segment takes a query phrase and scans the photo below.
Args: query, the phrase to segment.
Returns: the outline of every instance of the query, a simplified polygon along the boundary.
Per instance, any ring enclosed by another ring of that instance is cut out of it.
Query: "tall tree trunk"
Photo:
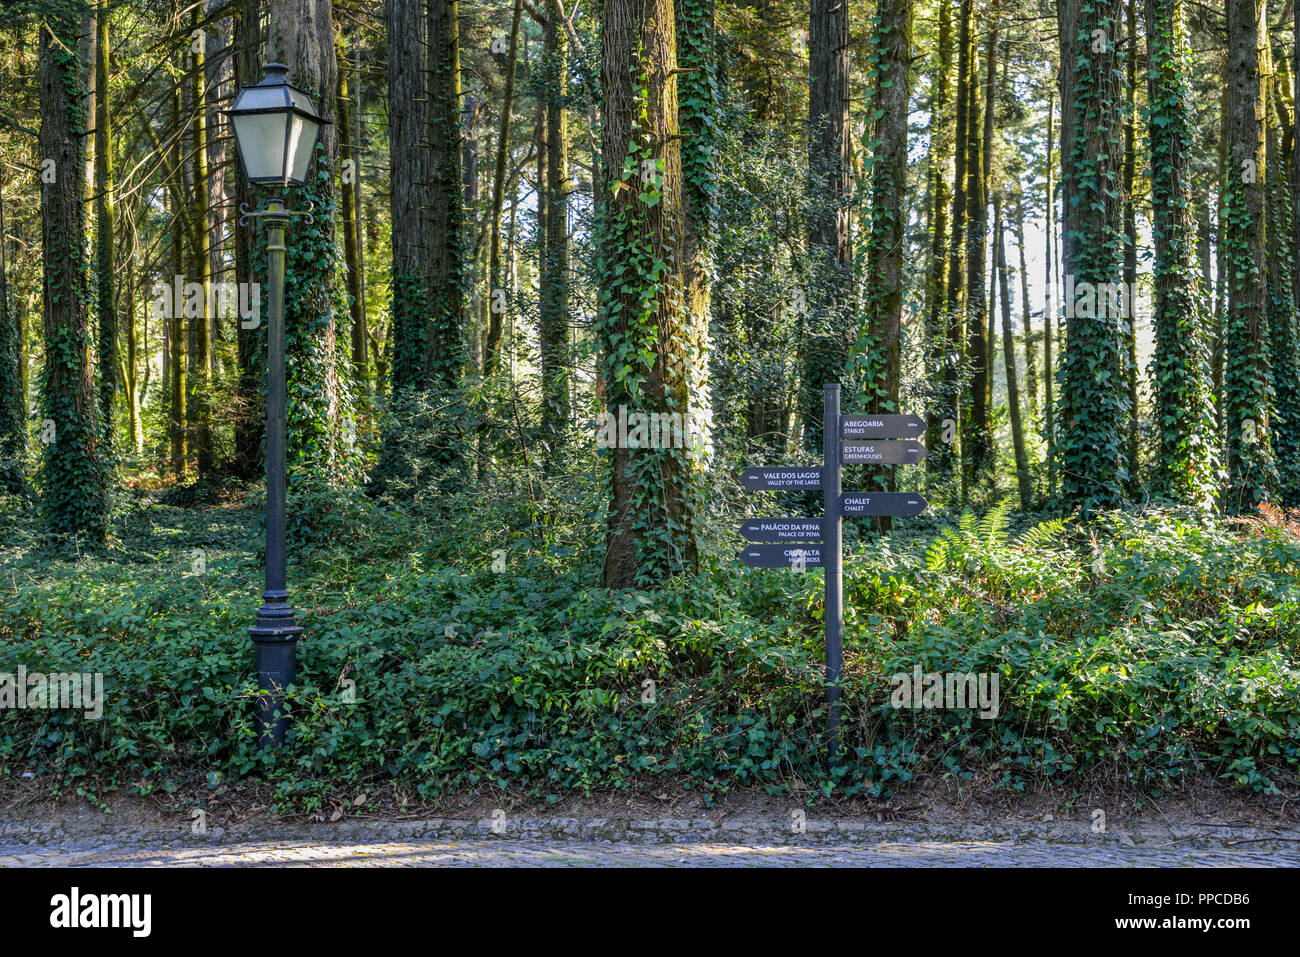
[[[354,382],[365,383],[368,375],[366,352],[366,321],[362,298],[362,265],[360,253],[360,233],[357,201],[361,174],[359,145],[354,142],[353,115],[359,111],[360,77],[354,75],[352,91],[349,90],[346,47],[341,33],[337,41],[336,57],[339,62],[337,91],[339,147],[344,160],[340,165],[339,189],[342,202],[342,226],[346,269],[345,276],[350,319],[351,357]]]
[[[1271,498],[1276,485],[1269,397],[1269,368],[1266,327],[1265,214],[1266,155],[1263,126],[1265,105],[1261,88],[1261,49],[1265,41],[1263,21],[1266,11],[1260,0],[1228,0],[1228,154],[1223,227],[1228,289],[1224,383],[1229,482],[1226,503],[1231,511],[1246,511]]]
[[[1227,448],[1226,406],[1224,392],[1224,369],[1226,346],[1224,335],[1227,313],[1227,261],[1226,257],[1224,204],[1227,193],[1229,123],[1229,78],[1228,61],[1226,56],[1220,103],[1220,116],[1217,189],[1216,274],[1215,299],[1209,332],[1211,355],[1211,371],[1216,421],[1216,443],[1226,470]]]
[[[568,173],[567,112],[563,105],[567,86],[567,37],[560,21],[561,14],[559,0],[548,0],[546,7],[547,20],[543,41],[544,51],[546,103],[547,165],[544,198],[539,200],[539,207],[546,206],[545,258],[543,263],[540,302],[541,371],[543,386],[543,424],[556,442],[561,429],[567,427],[570,418],[568,327],[569,286]]]
[[[386,7],[387,69],[389,104],[389,157],[391,172],[391,333],[393,342],[390,370],[393,396],[423,386],[427,375],[424,366],[427,351],[429,306],[428,293],[429,266],[425,258],[426,225],[424,209],[428,178],[428,152],[423,146],[427,125],[425,86],[421,63],[423,28],[421,0],[388,0]]]
[[[954,187],[952,201],[952,227],[947,274],[947,292],[946,296],[948,351],[944,361],[944,383],[940,421],[945,439],[951,436],[952,442],[944,441],[929,453],[935,458],[934,472],[951,479],[958,470],[959,442],[963,439],[957,426],[960,417],[962,384],[959,372],[965,351],[964,288],[968,195],[968,146],[971,120],[970,105],[975,90],[971,75],[974,0],[961,0],[959,14],[958,59],[954,154]]]
[[[601,375],[607,408],[614,417],[651,414],[686,416],[691,408],[692,366],[708,358],[693,353],[686,328],[690,321],[684,299],[684,212],[680,137],[678,133],[675,22],[672,0],[608,0],[603,4],[601,73],[604,100],[600,197],[602,276],[596,334],[602,348]],[[701,474],[690,448],[647,448],[640,442],[635,448],[616,447],[606,452],[610,485],[604,583],[612,588],[651,584],[696,566],[698,546]]]
[[[1126,76],[1127,108],[1124,123],[1123,198],[1124,241],[1124,291],[1121,301],[1124,305],[1123,328],[1126,349],[1124,359],[1126,381],[1129,395],[1127,456],[1128,460],[1128,479],[1126,487],[1130,496],[1137,494],[1139,482],[1139,421],[1137,323],[1135,312],[1137,277],[1137,249],[1136,200],[1134,193],[1137,164],[1136,130],[1138,121],[1137,100],[1137,76],[1138,46],[1136,22],[1137,0],[1126,0],[1127,42],[1125,61]]]
[[[1297,327],[1293,262],[1289,243],[1281,240],[1289,234],[1293,210],[1290,180],[1294,142],[1289,66],[1284,56],[1272,56],[1272,41],[1266,37],[1264,51],[1269,54],[1265,95],[1267,115],[1266,235],[1277,238],[1267,244],[1268,324],[1271,393],[1273,400],[1273,438],[1278,478],[1277,501],[1288,508],[1300,503],[1300,331]]]
[[[265,420],[264,399],[261,385],[266,345],[266,315],[259,297],[257,325],[251,328],[253,317],[240,317],[236,327],[238,378],[236,388],[233,471],[243,481],[254,481],[262,470],[262,446]],[[261,0],[242,0],[235,12],[233,69],[236,86],[256,84],[260,79],[260,32]],[[259,247],[254,229],[233,229],[235,277],[241,288],[248,290],[264,270],[265,257],[257,255]],[[256,197],[237,163],[234,172],[234,209],[255,208]]]
[[[270,30],[268,48],[289,68],[291,80],[311,96],[319,114],[330,123],[322,128],[307,184],[284,190],[289,209],[303,209],[314,202],[315,225],[310,230],[291,227],[285,256],[287,272],[295,281],[286,285],[285,319],[288,390],[287,454],[290,471],[305,479],[333,484],[350,474],[353,457],[347,430],[353,419],[352,399],[342,368],[346,358],[338,343],[338,308],[342,300],[336,284],[337,260],[335,236],[338,213],[334,184],[338,142],[335,98],[337,83],[332,9],[329,0],[270,0]]]
[[[117,322],[114,269],[114,176],[109,81],[109,13],[105,0],[99,0],[96,17],[97,33],[95,72],[96,78],[94,151],[96,239],[96,316],[98,324],[97,363],[99,386],[99,412],[102,431],[102,448],[106,456],[112,456],[114,444],[114,401],[118,389]]]
[[[966,310],[967,353],[972,367],[970,394],[964,409],[963,436],[965,489],[968,494],[979,486],[991,483],[993,476],[991,417],[989,408],[991,359],[986,324],[987,294],[985,280],[985,257],[988,232],[987,207],[988,162],[991,151],[992,108],[996,74],[999,1],[995,0],[991,14],[987,53],[987,74],[982,127],[979,96],[972,90],[966,145],[968,186],[966,193],[968,230],[966,238],[967,287]],[[972,74],[978,78],[978,65],[972,61]]]
[[[522,6],[522,0],[515,0],[510,34],[498,135],[492,202],[488,259],[490,318],[485,342],[483,371],[485,376],[491,376],[499,369],[501,345],[507,299],[501,277],[501,225],[507,162],[509,155],[509,131],[512,107]]]
[[[0,165],[0,491],[16,495],[26,488],[26,412],[20,364],[21,333],[17,311],[11,307],[8,280],[7,236],[5,230],[5,189],[7,184],[4,169]]]
[[[709,331],[710,327],[717,190],[715,162],[715,137],[718,99],[715,24],[715,0],[676,0],[675,14],[680,74],[678,79],[683,189],[684,252],[683,271],[685,330],[690,354],[701,358],[688,369],[689,411],[696,428],[687,439],[696,455],[703,455],[710,446],[713,413],[706,357],[710,355]]]
[[[128,433],[132,452],[138,457],[143,451],[143,434],[140,416],[140,395],[138,349],[139,335],[136,322],[137,318],[138,273],[133,262],[128,257],[127,268],[127,307],[125,313],[126,355],[121,365],[123,372],[122,378],[128,414]],[[147,326],[145,333],[147,342]]]
[[[174,301],[169,318],[169,339],[171,355],[171,465],[178,484],[184,484],[189,478],[189,416],[187,407],[188,393],[189,346],[183,307]],[[169,175],[176,187],[171,193],[172,205],[172,227],[169,239],[173,280],[184,275],[184,236],[187,229],[183,203],[183,191],[180,186],[183,174],[182,127],[182,90],[179,79],[171,95],[171,112],[173,135]]]
[[[952,148],[952,119],[949,108],[953,51],[952,0],[939,0],[939,21],[936,52],[937,60],[932,80],[934,90],[931,109],[929,179],[932,204],[930,212],[930,256],[926,286],[926,325],[927,375],[936,396],[936,413],[942,413],[947,348],[945,314],[945,270],[948,246],[948,207],[951,200],[951,189],[947,176],[948,158]],[[942,414],[929,415],[927,426],[928,471],[940,472],[944,456]]]
[[[881,0],[877,13],[875,35],[873,39],[874,99],[877,115],[875,155],[871,175],[871,228],[868,246],[868,368],[864,390],[869,412],[897,411],[900,394],[900,344],[904,281],[903,274],[904,236],[907,183],[907,146],[912,28],[910,0]],[[893,489],[893,470],[883,469],[876,480],[886,490]],[[891,523],[887,519],[874,523],[878,529],[887,530]]]
[[[1066,346],[1064,351],[1059,452],[1064,503],[1089,511],[1122,503],[1127,472],[1125,431],[1129,397],[1123,385],[1122,322],[1109,294],[1123,278],[1122,215],[1119,205],[1122,137],[1119,128],[1124,112],[1116,41],[1124,0],[1057,0],[1061,45],[1062,146]],[[1090,305],[1086,296],[1075,291],[1098,291]]]
[[[430,281],[431,315],[425,362],[427,388],[443,398],[459,386],[465,368],[464,303],[466,283],[461,163],[461,101],[459,7],[457,0],[440,0],[430,4],[428,21],[431,62],[429,96],[430,181],[431,185],[429,236],[432,244]],[[464,444],[460,413],[448,408],[439,424],[438,461],[448,465],[460,462]]]
[[[809,270],[801,404],[805,447],[814,452],[822,447],[822,400],[824,383],[841,381],[845,371],[852,333],[853,278],[849,206],[852,192],[848,60],[848,5],[840,0],[811,0],[809,26],[809,195],[811,203],[807,242]]]
[[[998,274],[998,290],[1001,301],[1003,354],[1008,396],[1009,417],[1011,425],[1018,491],[1021,508],[1028,509],[1032,503],[1032,489],[1022,421],[1021,400],[1016,363],[1005,249],[1001,193],[994,193],[994,229],[995,263]]]
[[[205,33],[199,29],[199,10],[194,12],[191,52],[193,121],[192,125],[194,182],[193,204],[195,224],[192,274],[204,292],[204,304],[193,318],[196,350],[190,381],[189,409],[194,425],[195,450],[199,477],[203,479],[212,475],[216,466],[212,430],[212,354],[211,321],[206,305],[212,282],[212,265],[208,200],[207,90]]]
[[[42,159],[41,200],[45,358],[42,394],[44,461],[43,513],[47,529],[54,534],[83,537],[92,542],[101,542],[106,536],[107,492],[91,355],[92,338],[86,310],[87,290],[83,196],[86,183],[82,138],[87,122],[78,39],[81,22],[67,11],[54,10],[41,22],[39,48],[39,155]]]
[[[1026,368],[1026,390],[1028,398],[1027,406],[1031,423],[1038,418],[1038,383],[1036,351],[1032,326],[1032,313],[1029,289],[1024,226],[1024,212],[1025,198],[1022,189],[1016,204],[1016,220],[1015,225],[1019,262],[1020,298],[1022,317],[1024,349]]]
[[[1159,439],[1158,455],[1152,465],[1150,481],[1154,495],[1189,505],[1209,505],[1217,493],[1218,467],[1211,385],[1206,369],[1209,362],[1205,289],[1198,272],[1192,220],[1189,154],[1195,130],[1189,85],[1190,51],[1183,14],[1183,0],[1147,0],[1149,147],[1151,171],[1155,349],[1153,369],[1154,401],[1153,415]]]
[[[1055,197],[1053,187],[1054,164],[1053,149],[1055,140],[1054,123],[1055,116],[1053,95],[1049,92],[1045,172],[1045,248],[1044,343],[1044,432],[1048,470],[1047,492],[1050,499],[1056,493],[1056,427],[1054,389],[1056,376],[1053,360],[1055,331],[1053,322],[1055,297],[1053,289],[1055,221]]]

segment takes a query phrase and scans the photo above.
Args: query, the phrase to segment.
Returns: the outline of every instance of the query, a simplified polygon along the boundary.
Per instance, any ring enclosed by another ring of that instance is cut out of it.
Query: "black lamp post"
[[[279,196],[268,199],[264,208],[254,212],[241,205],[241,226],[260,216],[266,218],[269,281],[268,376],[266,439],[267,496],[265,588],[254,626],[248,630],[255,645],[255,662],[260,690],[255,715],[261,745],[276,748],[283,740],[288,721],[283,712],[283,692],[295,680],[296,644],[302,630],[289,603],[286,582],[286,385],[284,297],[286,225],[294,215],[305,215],[311,222],[311,211],[289,211]],[[230,109],[223,112],[230,117],[243,170],[250,183],[282,186],[302,185],[322,126],[328,122],[318,115],[306,94],[287,82],[287,66],[269,62],[262,82],[241,89]]]

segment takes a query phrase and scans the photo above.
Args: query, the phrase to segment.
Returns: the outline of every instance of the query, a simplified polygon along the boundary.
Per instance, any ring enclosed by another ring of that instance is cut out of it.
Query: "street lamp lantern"
[[[259,687],[255,718],[261,745],[274,748],[282,743],[288,723],[284,707],[284,692],[294,682],[296,671],[296,644],[302,632],[288,599],[286,566],[286,384],[284,303],[286,228],[292,216],[304,216],[312,222],[311,210],[289,211],[280,197],[272,197],[256,212],[241,204],[241,226],[265,217],[267,230],[269,328],[268,332],[266,451],[266,486],[267,490],[265,587],[254,625],[248,630],[254,645]],[[305,93],[288,83],[286,66],[271,62],[261,83],[241,89],[230,109],[223,112],[230,117],[245,177],[252,183],[281,187],[304,184],[321,127],[329,122],[320,117]]]
[[[305,181],[309,163],[322,127],[328,122],[317,114],[307,94],[287,81],[288,67],[278,63],[267,63],[263,80],[256,85],[243,87],[226,113],[230,117],[242,165],[248,181],[255,184],[300,185]]]

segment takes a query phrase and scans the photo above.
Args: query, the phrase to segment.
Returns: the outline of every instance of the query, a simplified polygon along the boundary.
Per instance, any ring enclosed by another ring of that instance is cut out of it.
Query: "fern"
[[[1039,547],[1049,544],[1055,540],[1067,526],[1065,519],[1053,519],[1038,524],[1021,534],[1016,541],[1019,546],[1028,548]]]
[[[988,546],[996,548],[1006,543],[1007,539],[1007,527],[1012,498],[1007,495],[978,522],[978,537]]]

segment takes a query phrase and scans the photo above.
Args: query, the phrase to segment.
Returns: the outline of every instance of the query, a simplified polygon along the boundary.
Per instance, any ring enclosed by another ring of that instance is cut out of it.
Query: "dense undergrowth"
[[[234,494],[207,508],[182,510],[137,493],[118,510],[112,549],[80,557],[42,549],[23,503],[4,499],[0,577],[0,671],[103,672],[106,700],[101,721],[68,710],[0,710],[0,782],[33,773],[53,791],[169,790],[191,781],[271,780],[282,807],[310,808],[339,785],[390,780],[431,800],[457,789],[489,784],[543,797],[574,789],[630,787],[657,777],[713,793],[740,786],[881,794],[914,776],[991,774],[1009,789],[1104,769],[1145,788],[1188,776],[1220,776],[1257,791],[1293,790],[1300,761],[1300,540],[1281,521],[1245,526],[1193,513],[1158,511],[1108,514],[1087,525],[993,511],[927,518],[885,539],[858,539],[845,565],[845,765],[826,772],[820,575],[748,570],[733,560],[735,512],[721,509],[701,573],[653,594],[602,589],[595,484],[528,474],[399,506],[333,491],[305,493],[292,502],[292,596],[304,626],[289,740],[273,758],[258,749],[252,725],[251,647],[246,634],[261,592],[259,500]],[[999,714],[987,721],[972,710],[899,710],[890,705],[891,674],[924,671],[998,674]]]

